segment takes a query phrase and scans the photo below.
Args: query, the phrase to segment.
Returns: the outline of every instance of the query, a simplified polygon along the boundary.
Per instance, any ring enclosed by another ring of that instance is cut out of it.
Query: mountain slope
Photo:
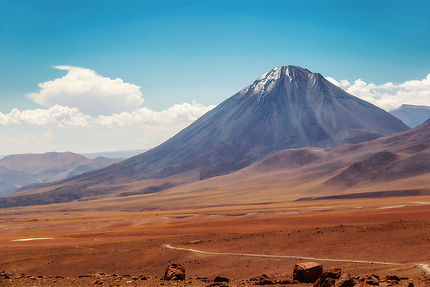
[[[426,106],[408,105],[405,104],[393,111],[391,111],[391,114],[403,121],[404,123],[413,128],[419,125],[429,119],[430,119],[430,106]]]
[[[341,198],[380,197],[430,195],[430,120],[415,129],[370,141],[327,150],[312,148],[304,148],[283,150],[268,156],[262,160],[236,172],[180,186],[155,194],[139,196],[122,199],[120,204],[114,201],[103,201],[103,208],[120,209],[156,208],[165,209],[185,208],[183,209],[202,208],[215,206],[256,205],[292,201],[302,198],[317,198],[322,197]],[[356,173],[349,167],[358,167],[362,172]]]
[[[81,174],[93,170],[103,168],[119,161],[121,159],[113,159],[101,158],[89,159],[81,155],[69,152],[59,153],[52,152],[41,154],[19,154],[7,156],[0,160],[0,194],[5,194],[10,193],[18,189],[31,184],[48,182],[63,179]]]
[[[350,95],[326,80],[320,75],[295,66],[281,66],[273,69],[262,76],[253,83],[222,103],[166,142],[151,150],[107,169],[93,173],[91,176],[112,180],[126,181],[154,177],[162,177],[198,168],[201,179],[231,172],[244,167],[269,154],[283,149],[309,146],[313,147],[330,148],[350,143],[365,141],[386,135],[407,130],[408,127],[388,113],[371,104]]]
[[[82,198],[83,194],[79,194],[80,183],[75,181],[72,189],[69,181],[65,187],[58,183],[54,192],[50,186],[45,192],[28,194],[17,193],[14,197],[0,198],[0,207],[41,204],[79,200],[61,205],[62,209],[96,210],[119,210],[138,211],[143,210],[190,209],[208,208],[209,215],[214,207],[227,206],[241,208],[245,206],[260,207],[270,204],[280,204],[300,199],[380,197],[430,195],[430,120],[415,129],[366,142],[330,149],[308,148],[288,149],[274,153],[247,167],[232,173],[175,186],[167,189],[161,189],[162,185],[173,178],[155,180],[151,179],[129,183],[126,195],[119,185],[88,188],[84,188],[86,198]],[[143,192],[148,185],[161,187],[155,192]],[[351,172],[350,167],[358,166],[362,173]]]
[[[151,178],[162,178],[187,173],[194,173],[198,180],[225,174],[241,169],[277,151],[290,148],[310,147],[331,148],[369,140],[410,129],[399,120],[383,110],[351,95],[324,79],[321,75],[296,66],[284,66],[274,68],[200,118],[176,135],[154,149],[104,169],[90,172],[68,180],[35,188],[34,192],[55,190],[62,193],[75,192],[81,195],[106,192],[105,186],[126,185],[136,181]]]

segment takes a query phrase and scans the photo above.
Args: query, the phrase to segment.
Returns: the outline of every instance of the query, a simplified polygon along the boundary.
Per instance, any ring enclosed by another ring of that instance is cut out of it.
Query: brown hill
[[[57,183],[53,191],[51,185],[23,191],[8,197],[0,199],[0,206],[5,207],[9,206],[43,204],[79,200],[79,208],[124,209],[140,210],[145,209],[195,208],[215,206],[248,205],[293,201],[301,198],[336,197],[353,194],[355,198],[362,197],[400,195],[416,195],[427,194],[430,190],[430,120],[415,129],[363,143],[350,145],[330,150],[311,148],[284,150],[274,154],[246,168],[230,174],[197,181],[198,175],[192,172],[159,179],[147,179],[119,185],[96,185],[90,188],[81,188],[79,180],[72,185],[68,182]],[[81,200],[91,200],[86,202]]]
[[[5,194],[13,192],[20,188],[32,184],[48,182],[68,178],[93,170],[102,168],[108,166],[121,160],[117,159],[101,158],[89,159],[79,154],[68,152],[59,153],[55,152],[40,154],[17,154],[7,156],[0,160],[0,194]]]

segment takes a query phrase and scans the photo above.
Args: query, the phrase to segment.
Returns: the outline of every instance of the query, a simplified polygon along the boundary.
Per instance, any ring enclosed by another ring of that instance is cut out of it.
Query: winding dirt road
[[[278,255],[256,254],[239,253],[221,252],[216,252],[204,251],[195,249],[187,248],[175,247],[168,244],[164,244],[163,247],[168,249],[191,252],[208,255],[219,255],[236,256],[253,257],[272,258],[297,259],[318,261],[335,262],[354,263],[371,264],[375,264],[397,266],[408,265],[417,267],[429,274],[430,274],[430,265],[421,263],[397,263],[389,262],[371,261],[361,260],[339,259],[322,258],[301,256],[287,255]]]

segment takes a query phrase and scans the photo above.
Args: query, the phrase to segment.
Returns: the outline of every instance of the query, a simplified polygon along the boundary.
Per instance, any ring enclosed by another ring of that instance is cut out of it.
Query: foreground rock
[[[213,281],[216,282],[229,282],[230,280],[228,278],[220,276],[216,276]]]
[[[274,284],[274,281],[270,279],[270,277],[268,275],[264,274],[261,275],[251,279],[251,281],[254,281],[256,285],[270,285]]]
[[[172,265],[168,266],[165,272],[163,279],[166,280],[185,280],[185,270],[183,266],[178,264],[170,264]]]
[[[351,287],[355,286],[355,282],[354,281],[349,274],[344,274],[338,279],[340,280],[336,280],[335,287]]]
[[[342,285],[342,283],[338,283],[342,280],[335,280],[341,278],[341,269],[337,268],[338,269],[333,269],[322,273],[314,284],[313,286],[316,287],[327,287],[336,286],[347,287],[350,285]],[[354,283],[352,280],[352,285],[353,287]]]
[[[293,272],[293,279],[305,283],[314,283],[319,278],[322,273],[323,269],[322,265],[316,262],[302,262],[304,263],[299,263],[295,265]]]

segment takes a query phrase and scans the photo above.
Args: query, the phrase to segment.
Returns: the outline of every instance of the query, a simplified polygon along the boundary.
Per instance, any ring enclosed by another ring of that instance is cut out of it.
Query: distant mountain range
[[[409,105],[405,104],[393,111],[391,111],[391,114],[403,121],[404,123],[413,128],[421,124],[427,120],[430,119],[430,106],[425,106]]]
[[[122,159],[112,159],[100,157],[93,159],[89,159],[79,154],[68,152],[59,153],[53,152],[41,154],[19,154],[7,156],[0,160],[0,194],[5,194],[13,192],[25,186],[38,183],[42,183],[59,180],[78,175],[89,171],[106,167],[121,160]]]
[[[333,148],[348,144],[367,141],[410,129],[404,123],[387,112],[369,103],[355,97],[329,82],[321,75],[296,66],[281,66],[271,70],[200,118],[166,142],[144,153],[103,169],[90,172],[65,180],[23,190],[20,194],[31,194],[37,204],[73,200],[78,198],[115,192],[123,189],[125,194],[132,194],[156,192],[173,186],[234,172],[256,162],[273,153],[286,149],[306,147]],[[169,177],[171,181],[147,190],[143,184],[139,190],[131,192],[127,191],[133,183],[147,179],[161,179]],[[34,195],[44,192],[44,201]]]

